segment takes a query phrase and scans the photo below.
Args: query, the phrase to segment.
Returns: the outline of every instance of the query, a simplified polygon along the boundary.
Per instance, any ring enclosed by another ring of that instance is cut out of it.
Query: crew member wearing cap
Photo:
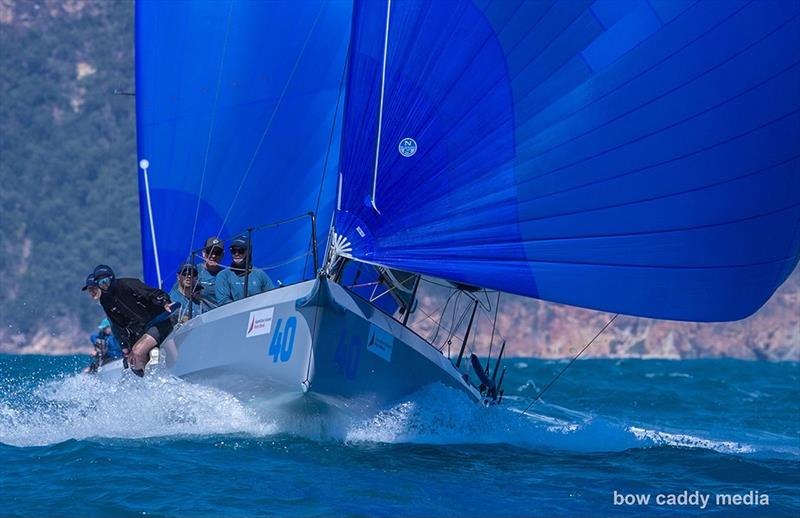
[[[92,273],[87,276],[84,286],[82,287],[82,291],[86,291],[90,295],[93,300],[99,301],[101,295],[101,291],[98,286]]]
[[[171,301],[168,295],[160,289],[153,288],[134,278],[116,278],[112,269],[105,265],[98,265],[93,272],[94,281],[101,293],[99,300],[113,328],[114,333],[121,342],[132,372],[143,377],[150,350],[161,343],[172,330],[173,325],[169,317]]]
[[[98,367],[112,361],[123,357],[121,346],[112,332],[111,325],[107,318],[102,321],[98,327],[98,332],[93,334],[89,337],[94,349],[90,365],[84,369],[83,373],[96,373]],[[95,285],[94,289],[100,291]]]
[[[192,263],[184,263],[179,269],[176,282],[169,294],[171,301],[180,303],[181,307],[177,314],[177,321],[183,323],[200,314],[205,310],[201,295],[203,288],[197,281],[198,277],[198,270]]]
[[[217,237],[209,237],[206,241],[205,246],[202,252],[204,263],[199,266],[199,282],[202,287],[202,298],[213,307],[219,304],[216,297],[216,280],[217,276],[224,268],[220,263],[224,255],[223,242]]]
[[[123,357],[122,349],[112,330],[110,321],[107,318],[102,320],[98,327],[98,333],[90,335],[90,340],[99,354],[100,360],[100,365]]]
[[[251,263],[252,252],[249,241],[246,236],[238,236],[232,240],[229,246],[232,257],[232,265],[217,275],[216,286],[216,295],[219,305],[226,304],[244,298],[244,287],[245,279],[248,278],[248,296],[264,292],[274,288],[274,284],[263,270],[253,267]]]

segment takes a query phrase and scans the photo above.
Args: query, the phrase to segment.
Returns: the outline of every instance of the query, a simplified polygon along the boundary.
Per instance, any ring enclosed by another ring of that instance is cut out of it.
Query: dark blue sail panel
[[[337,110],[346,57],[352,11],[351,3],[316,1],[225,1],[139,0],[136,9],[136,84],[138,156],[150,162],[148,173],[160,271],[167,287],[173,282],[176,269],[192,249],[202,248],[206,238],[217,234],[225,239],[252,227],[316,210],[323,239],[332,213],[337,177],[342,108]],[[287,263],[267,271],[273,279],[287,283],[312,274],[312,259],[304,255],[309,251],[310,221],[306,219],[253,235],[255,265],[264,266]],[[150,284],[156,284],[156,268],[143,175],[140,169],[141,224],[145,278]]]
[[[756,311],[793,270],[800,256],[800,3],[779,1],[708,2],[643,0],[546,2],[544,1],[355,2],[341,159],[342,195],[335,228],[351,241],[356,259],[465,283],[578,306],[665,319],[715,321],[740,319]]]

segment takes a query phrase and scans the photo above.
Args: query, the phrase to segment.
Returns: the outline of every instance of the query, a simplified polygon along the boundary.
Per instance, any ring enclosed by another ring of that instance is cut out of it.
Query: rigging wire
[[[495,305],[495,310],[489,349],[488,354],[486,370],[488,372],[491,361],[491,356],[493,345],[493,341],[496,329],[496,326],[499,309],[499,305],[501,292],[499,290],[497,293],[497,299]]]
[[[244,174],[239,184],[233,199],[217,233],[219,235],[223,230],[240,194],[246,180],[252,168],[284,98],[289,86],[300,63],[313,33],[324,9],[326,3],[321,3],[320,8],[311,26],[298,56],[288,77],[281,93],[264,130],[247,166]]]
[[[520,417],[526,414],[526,413],[542,396],[561,376],[588,348],[616,319],[620,314],[616,313],[585,346],[581,349],[559,373],[546,385],[530,403],[519,415]]]
[[[465,319],[469,311],[470,307],[469,305],[466,305],[463,310],[458,320],[455,325],[451,325],[448,336],[443,343],[440,349],[441,352],[446,344],[448,348],[448,359],[451,355],[450,347],[452,344],[452,339],[456,331],[461,325]],[[455,321],[455,317],[458,303],[458,299],[453,307],[453,321]]]
[[[322,197],[325,178],[327,172],[328,162],[337,124],[340,103],[341,101],[343,88],[349,66],[350,56],[350,42],[348,45],[345,56],[344,65],[341,76],[339,86],[331,130],[329,136],[329,140],[325,156],[321,178],[314,211],[315,215],[319,216],[319,209]],[[333,226],[333,220],[332,218],[328,234],[329,236]],[[307,261],[304,270],[307,269]],[[314,246],[311,242],[309,246]],[[314,272],[315,276],[318,273]],[[335,210],[332,212],[335,214]],[[327,250],[326,257],[327,259]]]
[[[440,327],[443,325],[441,321],[437,321],[435,317],[420,308],[416,309],[421,312],[426,316],[420,321],[429,320],[436,324]],[[463,338],[460,334],[453,334],[453,338],[461,339]],[[441,349],[438,348],[432,343],[429,342],[432,347],[437,348],[441,352]]]
[[[483,309],[487,312],[491,312],[492,306],[491,302],[489,298],[489,291],[485,288],[481,291],[484,295],[486,301],[486,305],[484,305],[481,301],[481,308]],[[499,290],[498,293],[499,295]]]
[[[452,291],[446,300],[441,311],[441,319],[443,320],[445,316],[447,310],[452,298],[456,295],[457,291]],[[432,344],[438,339],[438,335],[442,325],[440,320],[434,332],[429,335],[428,342]]]
[[[287,265],[305,258],[310,254],[306,252],[293,257],[287,260],[277,263],[271,264],[267,266],[259,267],[260,269],[265,270],[270,270],[275,269],[279,267]]]
[[[211,114],[211,118],[201,174],[200,183],[200,189],[198,193],[197,202],[189,245],[190,249],[186,257],[190,257],[194,248],[194,243],[202,198],[210,148],[217,114],[218,103],[228,45],[232,19],[232,14],[234,2],[231,1],[227,19],[227,24],[217,80],[214,101]]]

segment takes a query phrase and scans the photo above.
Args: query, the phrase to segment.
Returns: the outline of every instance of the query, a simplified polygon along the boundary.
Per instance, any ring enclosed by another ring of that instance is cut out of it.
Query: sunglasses
[[[215,257],[222,256],[224,251],[220,248],[216,247],[215,248],[207,249],[205,251],[206,255],[210,257]]]
[[[180,272],[180,275],[184,277],[192,277],[196,275],[196,272],[194,272],[190,270],[185,270]]]
[[[230,249],[231,253],[237,255],[241,255],[245,254],[245,248],[233,247],[231,248]]]
[[[96,282],[99,285],[103,285],[110,284],[112,279],[110,278],[112,277],[105,277],[103,278],[97,279]]]

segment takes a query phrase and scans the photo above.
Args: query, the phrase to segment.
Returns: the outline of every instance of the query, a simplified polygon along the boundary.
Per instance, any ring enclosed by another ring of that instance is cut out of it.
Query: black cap
[[[249,241],[246,235],[240,235],[232,239],[230,243],[229,248],[239,247],[242,248],[249,249]]]
[[[101,264],[95,267],[93,274],[92,274],[95,280],[95,282],[103,278],[110,277],[113,279],[115,276],[113,270],[109,266]]]
[[[210,237],[206,240],[205,244],[205,248],[207,249],[218,248],[223,249],[223,242],[217,237]]]
[[[188,262],[181,265],[178,271],[179,275],[185,275],[185,273],[183,272],[189,271],[193,274],[191,275],[197,276],[198,272],[196,266],[191,263],[188,263]]]
[[[85,284],[81,289],[81,291],[85,291],[89,288],[92,287],[96,287],[97,285],[94,275],[95,274],[89,274],[86,278]]]

